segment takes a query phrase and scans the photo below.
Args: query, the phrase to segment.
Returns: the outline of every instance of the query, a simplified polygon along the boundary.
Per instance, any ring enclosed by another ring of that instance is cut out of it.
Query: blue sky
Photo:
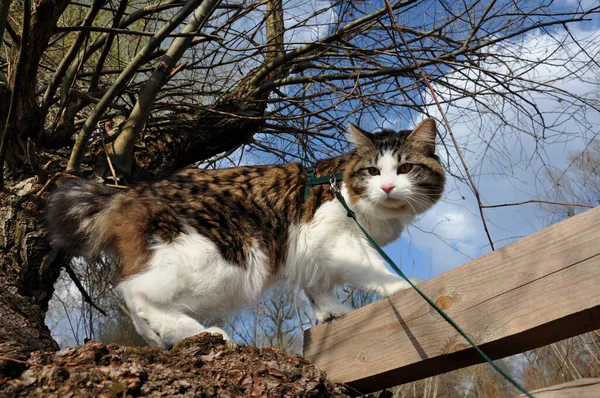
[[[497,45],[494,51],[506,56],[506,65],[482,63],[480,67],[546,84],[543,88],[558,87],[564,93],[533,93],[527,95],[532,105],[523,105],[534,117],[528,118],[512,104],[499,101],[498,97],[480,96],[487,109],[466,98],[444,108],[475,181],[484,204],[488,205],[536,199],[557,200],[550,177],[551,172],[568,172],[568,156],[584,147],[597,136],[600,126],[600,113],[574,99],[568,93],[586,98],[598,105],[600,97],[600,73],[590,57],[600,59],[600,17],[591,14],[590,21],[569,24],[570,33],[579,43],[574,42],[562,25],[536,30]],[[444,199],[406,231],[400,240],[389,245],[386,249],[408,275],[430,278],[489,252],[491,249],[483,228],[475,198],[469,186],[463,181],[465,174],[444,125],[438,127],[446,145],[438,145],[438,152],[456,178],[449,176]],[[556,222],[562,217],[552,213],[553,208],[534,204],[485,210],[485,217],[496,249]],[[308,2],[287,1],[284,5],[287,31],[285,39],[295,42],[311,41],[328,33],[325,27],[338,17],[334,11],[323,12],[311,20],[312,28],[290,29],[316,10],[324,9],[328,2],[318,1]],[[369,116],[361,120],[349,120],[368,130],[382,128],[411,129],[422,117],[409,110],[394,108],[398,113],[387,112],[376,118]],[[441,6],[436,2],[429,2],[398,14],[399,23],[406,19],[411,26],[424,28],[435,21]],[[568,12],[600,5],[598,0],[561,0],[530,3],[524,6],[535,7],[545,3],[552,12]],[[481,90],[474,82],[488,77],[475,71],[470,71],[467,80],[457,80],[457,76],[447,75],[447,81],[471,91]],[[246,151],[241,163],[250,164],[278,161],[277,157],[260,154],[250,157]],[[356,4],[369,12],[384,5],[383,0]],[[436,93],[445,100],[458,95],[441,86],[435,86]],[[513,122],[514,129],[506,127],[498,117],[485,110],[493,109]],[[426,112],[442,121],[441,113],[433,106]],[[429,92],[423,91],[414,95],[429,101],[431,97]],[[531,67],[533,61],[546,58],[546,65]],[[346,111],[356,104],[349,101],[339,106]],[[508,12],[512,3],[499,1],[495,7],[507,7]],[[542,120],[535,114],[543,116],[543,123],[553,128],[541,131]],[[484,12],[487,1],[478,6],[478,12]],[[579,70],[577,78],[569,75],[572,70]],[[549,19],[541,16],[531,16],[532,20]],[[520,81],[510,82],[518,90]],[[481,29],[495,30],[496,24]],[[325,102],[313,106],[325,106]]]
[[[527,96],[537,109],[527,108],[535,117],[528,119],[513,106],[499,101],[497,97],[486,97],[481,101],[508,119],[513,119],[515,128],[504,127],[500,119],[468,99],[463,99],[444,109],[481,194],[483,203],[487,205],[538,199],[554,200],[549,172],[568,171],[568,156],[596,138],[600,127],[600,113],[570,97],[568,93],[587,98],[597,104],[600,97],[600,73],[588,55],[600,55],[600,19],[593,14],[590,21],[569,24],[570,33],[582,44],[588,54],[570,37],[562,25],[537,30],[502,43],[493,50],[507,57],[506,66],[483,63],[480,67],[542,83],[564,90],[563,94],[533,93]],[[389,245],[386,249],[408,275],[426,279],[440,274],[490,251],[474,196],[469,186],[460,179],[449,176],[444,199],[406,231],[400,240]],[[528,205],[485,210],[486,220],[496,249],[547,226],[561,218],[552,214],[550,206]],[[384,113],[382,117],[351,121],[370,131],[382,128],[411,129],[422,117],[411,111],[400,110],[401,114]],[[310,29],[295,29],[288,32],[286,38],[301,42],[327,34],[320,26],[336,19],[335,13],[325,12],[312,19],[316,26]],[[453,174],[465,178],[465,173],[444,126],[438,125],[446,146],[438,144],[438,152]],[[286,2],[286,27],[290,28],[327,2],[292,2]],[[432,2],[401,15],[399,19],[410,17],[412,26],[434,23],[438,3]],[[482,74],[471,71],[466,82],[448,74],[447,81],[472,91],[482,89],[471,82],[487,78]],[[548,2],[552,11],[574,11],[581,6],[576,0]],[[261,163],[277,161],[274,156],[245,156],[242,163]],[[444,87],[435,86],[436,94],[445,99],[458,96]],[[370,13],[384,2],[360,3]],[[580,2],[584,10],[600,4],[597,0]],[[433,106],[426,112],[442,121],[441,113]],[[535,116],[536,112],[543,115],[543,122],[552,128],[542,132],[541,120]],[[546,58],[546,65],[531,67],[533,61]],[[424,91],[418,95],[427,101],[431,99],[430,92]],[[579,70],[577,77],[570,76],[571,70]],[[513,85],[518,88],[520,81],[514,80]],[[342,106],[355,106],[349,102]]]

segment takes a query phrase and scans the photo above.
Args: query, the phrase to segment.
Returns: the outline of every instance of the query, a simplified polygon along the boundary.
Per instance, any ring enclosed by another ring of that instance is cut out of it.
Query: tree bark
[[[16,397],[61,397],[68,396],[87,397],[148,396],[152,397],[185,396],[220,397],[224,396],[297,397],[351,397],[350,390],[342,386],[331,383],[323,372],[301,357],[289,357],[274,348],[258,349],[254,347],[232,346],[225,344],[221,337],[202,333],[178,343],[170,352],[154,347],[133,348],[90,342],[82,346],[51,353],[36,354],[27,363],[32,366],[22,377],[4,381],[0,379],[0,395]]]
[[[16,362],[3,360],[1,357],[23,358],[28,356],[30,352],[38,350],[43,351],[54,350],[58,348],[44,322],[44,318],[48,303],[53,293],[53,285],[57,278],[65,258],[62,254],[52,251],[46,241],[43,223],[44,217],[34,194],[40,187],[36,177],[29,177],[14,185],[0,197],[0,376],[13,374],[22,365]]]
[[[0,83],[0,128],[6,123],[10,93],[15,90],[19,92],[11,131],[8,137],[8,149],[5,160],[12,175],[0,197],[0,357],[27,357],[31,351],[39,350],[43,351],[56,350],[57,346],[44,322],[44,318],[61,265],[66,260],[62,254],[51,251],[45,237],[43,212],[35,194],[41,187],[38,177],[33,172],[36,154],[27,152],[34,146],[29,145],[29,138],[36,139],[43,125],[39,115],[35,92],[38,69],[41,57],[54,30],[58,19],[68,4],[69,0],[42,0],[34,2],[31,11],[31,23],[28,35],[29,43],[36,43],[27,47],[24,55],[26,67],[22,69],[23,77],[19,86],[15,86],[15,69],[19,55],[19,45],[12,45],[9,54],[9,66],[8,86]],[[23,365],[17,362],[0,359],[0,375],[10,375]]]
[[[135,179],[150,179],[164,177],[177,170],[199,161],[208,159],[218,154],[232,150],[251,140],[254,133],[260,129],[264,122],[264,105],[258,101],[240,100],[230,99],[208,109],[199,111],[187,119],[183,117],[171,124],[168,129],[154,130],[150,129],[145,131],[141,139],[142,149],[135,152],[135,167],[132,174]]]

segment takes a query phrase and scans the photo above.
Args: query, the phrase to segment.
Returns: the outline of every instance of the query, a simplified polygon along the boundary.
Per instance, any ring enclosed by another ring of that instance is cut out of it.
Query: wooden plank
[[[600,397],[600,379],[596,378],[587,378],[578,380],[532,391],[532,395],[536,398],[596,398]],[[524,397],[525,395],[521,393],[520,397]]]
[[[554,342],[572,336],[600,328],[600,206],[531,235],[505,247],[421,284],[422,290],[431,297],[493,358],[501,358]],[[346,383],[365,393],[412,381],[479,363],[481,359],[459,334],[436,313],[413,290],[407,290],[354,311],[340,318],[305,331],[304,356],[325,370],[333,381]]]

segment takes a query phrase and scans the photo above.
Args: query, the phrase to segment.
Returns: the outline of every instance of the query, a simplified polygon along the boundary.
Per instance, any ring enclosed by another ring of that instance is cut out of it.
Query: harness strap
[[[312,188],[317,185],[330,184],[334,181],[339,181],[343,180],[343,173],[333,173],[318,177],[315,176],[315,172],[313,168],[309,168],[306,172],[307,176],[307,184],[305,188],[304,199],[304,203],[308,200],[310,196]]]

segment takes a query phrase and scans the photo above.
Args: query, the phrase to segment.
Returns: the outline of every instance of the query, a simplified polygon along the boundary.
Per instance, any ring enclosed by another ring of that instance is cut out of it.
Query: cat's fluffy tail
[[[115,201],[116,190],[102,185],[78,179],[60,179],[59,185],[49,197],[47,207],[48,231],[52,245],[59,247],[73,254],[93,258],[110,245],[113,235],[111,231],[111,209]]]

